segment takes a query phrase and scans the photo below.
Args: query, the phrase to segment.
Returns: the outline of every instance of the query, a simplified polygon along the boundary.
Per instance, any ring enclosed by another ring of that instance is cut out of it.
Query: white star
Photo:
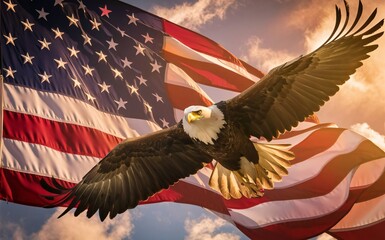
[[[36,57],[32,56],[30,56],[28,52],[27,51],[26,55],[21,54],[21,55],[24,59],[24,64],[28,63],[27,62],[31,64],[32,64],[32,59]]]
[[[41,50],[43,50],[45,48],[49,50],[50,50],[49,46],[51,43],[52,42],[47,42],[45,38],[42,40],[44,41],[38,40],[41,44],[42,46],[41,45]]]
[[[11,76],[9,77],[14,78],[14,73],[18,72],[17,71],[12,69],[10,65],[8,68],[9,69],[3,68],[4,71],[6,71],[6,77],[7,77]]]
[[[152,71],[150,72],[158,71],[156,72],[160,73],[160,69],[162,66],[158,64],[156,60],[155,61],[154,63],[150,63],[150,64],[152,67]]]
[[[133,15],[128,15],[127,13],[127,18],[128,16],[129,20],[128,24],[131,24],[132,23],[137,26],[137,23],[136,23],[139,19],[134,16],[134,13],[131,14]]]
[[[63,2],[62,4],[63,0],[55,0],[54,6],[59,5],[62,7],[63,7]]]
[[[152,108],[150,104],[146,102],[144,102],[145,107],[146,107],[148,112],[152,112]]]
[[[95,29],[99,31],[99,27],[101,24],[99,21],[98,23],[95,17],[93,20],[88,20],[91,22],[92,26],[92,30]]]
[[[150,37],[148,33],[145,34],[147,35],[142,35],[144,38],[146,44],[148,42],[153,43],[153,39],[155,38]]]
[[[159,120],[162,122],[162,127],[164,128],[168,128],[169,126],[169,122],[166,121],[165,118],[163,118]]]
[[[112,49],[111,48],[115,50],[116,52],[116,46],[119,44],[115,42],[114,41],[112,37],[110,41],[106,41],[109,45],[108,49]]]
[[[7,6],[7,11],[12,10],[14,12],[16,12],[14,8],[16,5],[17,7],[17,4],[13,4],[11,1],[12,0],[9,0],[9,2],[8,3],[4,1],[4,2]]]
[[[131,96],[134,92],[136,95],[139,95],[138,91],[139,89],[132,85],[129,85],[128,83],[126,84],[129,90],[130,90],[130,91]]]
[[[93,100],[94,102],[96,98],[94,97],[89,93],[85,93],[85,95],[86,95],[88,100],[93,102]]]
[[[155,93],[151,94],[155,97],[157,102],[159,102],[159,101],[163,103],[164,103],[163,98],[162,100],[162,96],[161,98],[157,93],[153,94]]]
[[[85,75],[89,74],[89,75],[93,76],[92,72],[94,69],[95,68],[90,68],[88,64],[87,65],[87,66],[82,65],[82,66],[85,71]]]
[[[59,28],[55,28],[57,29],[52,29],[52,30],[55,34],[55,39],[59,37],[62,41],[63,39],[62,34],[63,36],[64,32],[61,32]]]
[[[81,84],[79,80],[75,77],[73,78],[71,77],[72,82],[73,80],[74,88],[78,87],[81,88]]]
[[[133,47],[138,51],[136,51],[136,55],[140,54],[139,53],[143,55],[144,56],[145,55],[144,52],[145,48],[141,46],[142,45],[138,43],[138,45]]]
[[[83,45],[90,44],[88,45],[92,46],[91,39],[88,35],[84,33],[83,35],[82,33],[82,36],[84,40],[84,41]]]
[[[98,84],[101,88],[101,93],[105,91],[105,92],[109,93],[109,89],[111,86],[112,85],[107,85],[104,81],[102,84]]]
[[[114,100],[114,103],[115,101],[118,105],[118,111],[121,107],[122,108],[126,109],[125,105],[127,104],[127,101],[123,101],[122,97],[121,99],[120,97],[119,101]]]
[[[147,80],[143,78],[142,74],[140,77],[136,76],[136,77],[139,81],[139,85],[143,85],[142,84],[146,86],[147,86],[146,81],[147,83]]]
[[[82,9],[85,13],[86,7],[83,2],[82,0],[78,0],[79,5],[78,9]]]
[[[108,62],[106,60],[107,55],[105,55],[101,50],[100,52],[96,52],[96,53],[99,57],[98,62],[102,61],[103,59],[104,62]]]
[[[121,59],[121,60],[123,63],[123,68],[127,67],[131,69],[131,66],[132,62],[128,61],[127,57],[124,58],[126,59]]]
[[[10,43],[15,46],[15,45],[14,41],[18,38],[12,36],[10,32],[7,37],[7,35],[3,35],[7,40],[6,45],[8,45]]]
[[[118,69],[112,68],[110,69],[115,73],[115,77],[114,75],[115,79],[118,77],[121,77],[119,78],[123,79],[122,72],[118,71]]]
[[[38,19],[43,18],[47,21],[47,15],[49,15],[49,13],[44,11],[44,8],[40,9],[42,10],[37,10],[36,8],[36,10],[39,14]]]
[[[124,30],[121,30],[118,26],[116,30],[119,31],[122,37],[127,36],[128,36],[125,32]]]
[[[78,22],[79,20],[74,17],[74,14],[72,14],[71,17],[67,16],[67,19],[70,21],[69,26],[74,25],[77,27],[80,27],[78,26]]]
[[[38,74],[41,78],[41,83],[46,82],[50,83],[50,82],[49,78],[53,76],[52,75],[48,75],[45,70],[44,73],[45,74]]]
[[[31,22],[30,24],[29,19],[25,19],[27,20],[25,22],[21,21],[21,22],[24,26],[24,31],[28,30],[27,29],[31,31],[32,33],[33,29],[32,31],[32,26],[36,24],[32,23]]]
[[[61,59],[54,59],[54,61],[58,64],[57,68],[59,69],[60,68],[66,69],[65,66],[67,64],[69,64],[67,62],[63,61],[61,57],[59,58]]]
[[[70,57],[75,56],[77,59],[77,54],[81,51],[76,50],[73,45],[71,48],[67,47],[67,48],[70,52]]]

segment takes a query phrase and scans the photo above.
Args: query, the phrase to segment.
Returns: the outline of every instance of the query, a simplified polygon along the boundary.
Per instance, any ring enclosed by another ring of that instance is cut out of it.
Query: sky
[[[238,57],[265,72],[274,67],[313,50],[323,42],[334,26],[334,4],[338,3],[342,6],[342,1],[336,0],[319,1],[315,0],[178,0],[157,1],[153,0],[142,1],[126,0],[126,2],[198,32],[216,41]],[[154,239],[202,239],[206,240],[229,239],[248,239],[238,229],[207,211],[199,207],[181,204],[161,203],[141,206],[120,215],[114,220],[101,223],[97,217],[89,219],[83,216],[76,218],[68,214],[60,220],[55,219],[63,209],[44,209],[0,202],[0,239],[79,239]],[[341,127],[350,128],[364,135],[385,149],[385,71],[383,59],[385,52],[385,37],[377,41],[379,47],[368,60],[364,60],[364,65],[318,113],[321,122],[333,122]],[[367,15],[374,7],[379,7],[379,16],[385,17],[385,5],[382,0],[363,0]],[[351,0],[350,4],[354,12],[357,2]]]

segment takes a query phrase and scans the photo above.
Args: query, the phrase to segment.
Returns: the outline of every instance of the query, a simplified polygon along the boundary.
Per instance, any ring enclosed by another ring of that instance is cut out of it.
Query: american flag
[[[46,193],[40,185],[40,179],[55,177],[64,186],[71,187],[122,139],[147,133],[171,126],[179,120],[184,108],[193,104],[208,105],[234,96],[251,85],[263,76],[261,72],[240,60],[210,39],[137,8],[118,1],[64,0],[1,0],[1,23],[2,119],[0,180],[0,199],[33,206],[44,206],[50,203],[42,196]],[[385,191],[382,186],[385,182],[385,153],[368,140],[347,130],[330,125],[306,122],[274,142],[292,143],[296,157],[289,175],[271,191],[266,191],[264,197],[255,199],[225,200],[207,186],[211,168],[205,168],[196,174],[157,194],[142,204],[166,201],[194,204],[208,209],[234,224],[250,238],[273,239],[299,239],[315,236],[326,231],[336,237],[343,238],[378,237],[377,230],[385,227]]]

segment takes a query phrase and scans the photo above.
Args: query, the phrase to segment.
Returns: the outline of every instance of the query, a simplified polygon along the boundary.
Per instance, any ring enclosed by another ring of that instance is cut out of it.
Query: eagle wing
[[[166,189],[180,179],[195,173],[204,166],[204,163],[208,163],[212,161],[211,157],[196,148],[189,137],[183,130],[181,123],[170,128],[136,138],[127,139],[119,144],[105,157],[94,167],[89,171],[77,185],[70,189],[65,189],[52,179],[53,184],[42,181],[43,187],[50,192],[62,195],[61,200],[54,204],[60,206],[69,202],[68,208],[60,215],[60,217],[76,206],[75,217],[88,208],[87,217],[92,217],[98,209],[100,218],[103,221],[109,213],[112,218],[130,208],[137,206],[140,201],[145,200],[162,189]]]
[[[349,7],[345,1],[346,19],[342,26],[341,21],[341,11],[336,5],[336,22],[334,30],[327,41],[315,51],[279,66],[272,70],[258,82],[239,95],[227,101],[227,109],[242,126],[245,133],[258,137],[263,137],[269,140],[292,128],[315,112],[333,95],[339,90],[338,86],[342,84],[362,65],[361,61],[369,57],[367,54],[379,46],[370,44],[384,34],[377,31],[383,26],[384,19],[375,24],[371,24],[376,15],[377,8],[356,32],[357,24],[361,17],[363,8],[360,1],[356,19],[347,31],[347,27],[349,20]]]

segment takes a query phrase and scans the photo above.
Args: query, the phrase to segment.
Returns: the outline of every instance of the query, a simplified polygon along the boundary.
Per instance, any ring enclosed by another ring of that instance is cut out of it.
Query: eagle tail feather
[[[295,157],[294,153],[289,150],[290,145],[286,144],[273,144],[257,143],[253,143],[259,155],[259,161],[257,165],[261,166],[267,173],[268,177],[272,179],[273,182],[278,182],[282,180],[282,177],[288,175],[288,169],[291,165],[291,162]]]
[[[240,170],[232,171],[222,166],[218,161],[216,164],[209,181],[209,185],[215,190],[221,193],[225,199],[238,199],[243,196],[247,198],[260,197],[264,195],[264,189],[272,189],[274,186],[274,182],[280,181],[282,177],[288,174],[287,168],[290,166],[290,161],[294,158],[294,154],[290,151],[288,149],[290,145],[276,144],[270,144],[254,143],[254,145],[259,154],[259,162],[255,164],[244,157],[241,157],[240,164]]]
[[[241,170],[236,171],[232,171],[224,167],[218,162],[217,162],[214,169],[209,181],[211,188],[221,193],[225,199],[238,199],[244,196],[248,198],[257,197],[263,196],[263,192],[262,187],[259,183],[255,183],[252,177],[252,174],[256,174],[255,171],[250,171],[248,170],[247,174],[242,173]]]

